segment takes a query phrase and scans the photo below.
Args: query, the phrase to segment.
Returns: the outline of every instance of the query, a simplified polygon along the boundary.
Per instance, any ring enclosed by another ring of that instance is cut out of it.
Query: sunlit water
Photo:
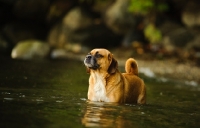
[[[184,83],[184,79],[182,82],[168,81],[161,79],[151,79],[140,75],[145,81],[147,89],[147,105],[142,106],[131,104],[117,104],[111,103],[91,102],[87,101],[88,74],[86,72],[83,63],[78,61],[62,60],[24,61],[16,60],[2,59],[0,66],[0,127],[3,128],[27,128],[68,128],[97,127],[126,128],[167,128],[171,127],[180,128],[200,128],[200,89],[199,85],[195,86],[188,85]]]

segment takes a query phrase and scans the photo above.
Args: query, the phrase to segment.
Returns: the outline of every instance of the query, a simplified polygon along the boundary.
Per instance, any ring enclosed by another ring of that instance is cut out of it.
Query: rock
[[[91,50],[85,47],[81,47],[80,44],[69,44],[72,45],[67,48],[69,49],[54,49],[52,50],[50,55],[51,57],[51,58],[55,59],[66,58],[75,59],[74,57],[74,53],[76,53],[76,55],[80,55],[81,56],[80,52],[81,53],[84,53],[85,54],[89,51]]]
[[[92,18],[88,16],[86,12],[82,9],[79,7],[77,7],[73,9],[66,14],[61,22],[57,24],[51,29],[48,37],[48,41],[52,47],[59,48],[65,48],[66,44],[69,43],[80,43],[84,40],[90,35],[84,31],[93,24],[92,22]]]
[[[15,59],[26,59],[24,60],[33,59],[38,59],[42,58],[47,57],[48,53],[49,55],[50,49],[50,48],[48,44],[41,41],[35,40],[25,40],[27,41],[22,41],[17,44],[13,49],[11,55],[12,58]]]
[[[49,33],[47,41],[50,45],[51,47],[56,48],[64,48],[67,43],[67,32],[63,26],[63,24],[59,23],[57,24],[53,27],[51,29]]]
[[[80,7],[75,7],[77,8],[72,9],[64,18],[62,22],[62,26],[63,26],[61,31],[64,32],[60,35],[60,39],[63,40],[67,40],[67,43],[73,43],[78,44],[78,43],[83,45],[87,47],[88,46],[93,48],[96,47],[104,47],[115,46],[119,44],[120,40],[119,41],[120,36],[117,35],[110,30],[105,24],[101,23],[96,24],[94,19],[88,10],[85,9]],[[63,36],[64,34],[65,36],[65,37]]]
[[[182,13],[182,21],[185,25],[189,27],[200,26],[200,7],[199,9],[200,2],[198,1],[188,1],[188,3]]]
[[[186,49],[189,50],[193,49],[199,52],[200,52],[200,34],[198,35],[196,35],[194,39],[195,40],[193,40],[189,43],[187,44]]]
[[[60,48],[68,49],[70,48],[66,48],[72,44],[81,44],[88,38],[90,33],[88,33],[88,29],[86,29],[78,31],[69,30],[67,27],[62,24],[58,23],[60,24],[58,24],[50,30],[49,36],[48,37],[48,41],[51,47],[56,48]]]
[[[82,48],[83,46],[88,47],[88,46],[93,48],[96,47],[102,47],[115,46],[119,44],[120,40],[121,37],[114,33],[103,24],[104,23],[94,24],[94,19],[82,8],[78,8],[73,9],[64,17],[63,21],[57,24],[51,29],[49,34],[48,37],[48,41],[51,46],[55,48],[59,48],[70,49],[69,47],[79,44]],[[83,51],[81,50],[74,50],[77,51]]]
[[[128,11],[129,1],[130,0],[116,0],[116,1],[111,7],[106,10],[105,15],[105,20],[104,20],[108,27],[114,31],[114,32],[118,33],[123,34],[127,32],[137,24],[137,20],[136,16],[135,16],[131,13]]]
[[[159,30],[161,31],[163,35],[167,35],[168,34],[173,30],[178,29],[182,27],[179,23],[174,22],[174,21],[167,20],[165,21],[159,26]]]
[[[89,50],[85,53],[83,54],[75,54],[72,52],[68,51],[65,49],[53,49],[50,56],[51,56],[52,59],[70,59],[83,61],[85,57],[85,56]]]
[[[11,44],[15,44],[20,41],[22,40],[37,39],[44,39],[46,34],[46,32],[45,28],[35,24],[29,23],[15,22],[14,24],[13,22],[5,25],[4,26],[2,30],[2,33]]]
[[[64,16],[72,7],[73,6],[76,4],[77,0],[55,0],[50,2],[52,3],[50,4],[46,18],[47,21],[50,25],[55,23],[56,21],[60,20],[60,18]]]
[[[77,8],[74,8],[69,12],[67,14],[64,18],[63,21],[62,21],[65,27],[73,31],[74,31],[86,28],[92,25],[93,23],[93,19],[89,16],[88,15],[86,11],[85,13],[85,10],[79,7],[75,7]]]
[[[183,49],[189,53],[189,55],[188,56],[194,60],[192,61],[196,61],[197,65],[200,65],[200,34],[199,34],[195,36],[194,40],[192,40],[189,44],[188,42],[187,46]]]
[[[194,36],[188,29],[173,22],[169,21],[160,26],[160,29],[163,35],[163,38],[161,42],[162,45],[166,51],[171,53],[172,52],[176,51],[178,47],[179,48],[184,48],[189,42],[193,40]]]
[[[52,56],[50,57],[54,59],[63,58],[67,58],[66,55],[67,57],[67,53],[65,49],[53,49],[50,56]]]
[[[92,8],[93,11],[96,12],[101,13],[99,14],[104,14],[105,12],[108,8],[113,2],[113,0],[108,0],[104,1],[96,1]]]

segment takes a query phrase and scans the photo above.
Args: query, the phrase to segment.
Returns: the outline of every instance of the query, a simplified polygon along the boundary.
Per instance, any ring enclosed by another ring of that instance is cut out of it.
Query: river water
[[[200,86],[198,85],[192,86],[179,81],[151,78],[146,77],[140,74],[141,77],[145,82],[147,90],[147,105],[121,104],[94,102],[87,101],[88,75],[82,62],[69,60],[49,60],[31,61],[13,60],[2,58],[0,65],[0,128],[13,128],[11,127],[19,128],[81,128],[88,127],[103,128],[103,127],[116,128],[169,128],[173,127],[178,128],[200,128]],[[123,72],[123,67],[121,68]]]

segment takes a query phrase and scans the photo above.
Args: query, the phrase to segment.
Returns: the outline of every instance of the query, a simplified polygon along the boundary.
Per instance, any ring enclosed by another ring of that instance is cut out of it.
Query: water
[[[1,60],[0,69],[0,127],[3,128],[23,128],[71,128],[97,127],[122,128],[153,128],[158,127],[167,128],[171,127],[190,128],[200,128],[200,89],[199,85],[193,86],[188,85],[183,82],[167,81],[160,79],[151,79],[140,75],[145,81],[147,89],[147,105],[143,106],[131,104],[116,104],[112,103],[90,102],[85,99],[87,99],[88,75],[82,62],[69,60],[52,60],[30,61],[11,60],[5,58]]]

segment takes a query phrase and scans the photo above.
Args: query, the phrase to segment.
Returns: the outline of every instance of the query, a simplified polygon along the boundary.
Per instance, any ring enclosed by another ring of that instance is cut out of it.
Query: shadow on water
[[[9,127],[23,127],[36,128],[40,127],[45,128],[52,128],[71,127],[75,128],[86,127],[108,127],[119,128],[132,127],[136,128],[175,127],[195,128],[200,127],[199,118],[200,120],[200,99],[199,101],[200,93],[200,86],[190,86],[180,82],[169,81],[165,82],[155,79],[147,78],[141,75],[146,84],[147,90],[147,105],[142,106],[131,104],[116,104],[112,103],[90,102],[86,100],[87,96],[88,80],[89,75],[86,72],[83,63],[79,61],[61,60],[24,61],[18,60],[2,59],[0,66],[0,118],[1,116],[0,127],[4,128]]]

